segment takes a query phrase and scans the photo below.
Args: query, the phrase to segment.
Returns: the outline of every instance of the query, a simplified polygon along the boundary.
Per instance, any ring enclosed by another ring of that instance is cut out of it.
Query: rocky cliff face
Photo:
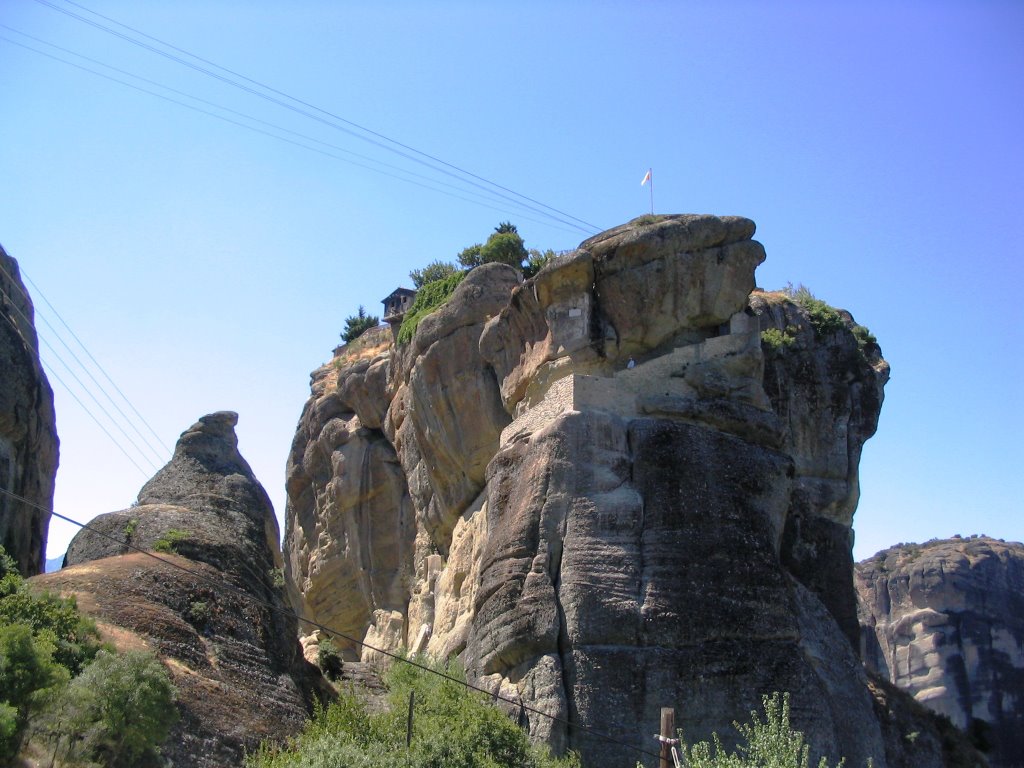
[[[856,582],[859,599],[864,659],[867,665],[934,711],[944,715],[972,735],[977,743],[989,746],[991,765],[1010,768],[1024,765],[1024,545],[980,537],[927,542],[923,545],[905,544],[890,548],[857,565]]]
[[[352,637],[345,653],[372,660],[373,646],[461,655],[472,678],[507,697],[648,749],[662,706],[676,706],[689,738],[729,733],[731,722],[758,707],[762,692],[791,691],[795,721],[817,750],[878,766],[942,765],[940,741],[930,725],[910,756],[899,732],[906,723],[873,693],[857,656],[850,527],[857,498],[857,464],[863,443],[875,430],[888,368],[876,345],[858,346],[848,314],[839,329],[821,333],[804,310],[782,294],[754,292],[754,269],[765,257],[751,221],[737,217],[665,216],[641,219],[592,238],[524,283],[512,268],[490,264],[471,271],[445,306],[422,321],[411,343],[393,347],[384,328],[350,346],[312,375],[312,394],[303,411],[289,460],[285,560],[301,610]],[[635,754],[543,717],[528,716],[531,732],[556,747],[580,749],[588,766],[632,765]],[[786,345],[762,344],[762,330],[786,331]]]
[[[287,615],[277,525],[269,499],[237,449],[236,413],[222,412],[206,416],[180,436],[172,460],[142,488],[136,506],[96,518],[71,541],[63,570],[33,579],[43,587],[77,595],[80,607],[97,619],[106,639],[122,647],[143,647],[155,651],[169,669],[179,690],[178,707],[183,717],[161,749],[174,765],[201,768],[241,765],[245,750],[254,750],[263,738],[282,739],[297,732],[309,714],[320,674],[302,658],[295,619]],[[158,550],[166,565],[139,551]]]
[[[22,574],[28,576],[43,572],[49,519],[53,501],[54,483],[58,460],[58,448],[52,391],[40,363],[32,302],[21,280],[17,262],[0,248],[0,488],[26,499],[28,504],[0,493],[0,543],[16,561]]]

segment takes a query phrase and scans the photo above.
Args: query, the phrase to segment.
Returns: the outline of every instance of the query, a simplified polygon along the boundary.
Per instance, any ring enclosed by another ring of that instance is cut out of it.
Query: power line
[[[466,202],[504,213],[510,213],[507,207],[503,208],[481,201],[502,202],[498,200],[471,199],[358,162],[337,155],[209,111],[103,73],[0,35],[0,40],[91,74],[188,109],[251,131],[367,170]],[[32,36],[1,23],[0,27],[107,68],[227,112],[363,159],[414,177],[419,178],[457,190],[465,194],[480,195],[476,192],[356,153],[352,151],[214,103],[120,69],[83,55]],[[517,209],[513,214],[521,219],[538,223],[561,231],[573,232],[565,227],[525,215]],[[482,188],[485,193],[495,195],[493,191]],[[511,200],[512,205],[523,205],[517,201]]]
[[[149,476],[148,472],[144,469],[127,453],[123,447],[110,433],[59,375],[51,368],[48,373],[54,377],[106,435],[125,456],[145,477]],[[0,313],[3,317],[12,327],[32,357],[37,357],[38,353],[34,351],[20,330],[7,313]],[[7,492],[0,487],[0,491]]]
[[[34,503],[26,498],[0,487],[0,492],[31,507],[51,515],[148,557],[219,589],[226,589],[253,603],[323,631],[330,635],[350,642],[399,662],[404,663],[494,699],[566,726],[570,729],[576,729],[608,743],[623,747],[641,755],[660,759],[660,754],[649,751],[608,735],[601,731],[542,711],[457,678],[401,655],[372,645],[347,634],[305,617],[286,607],[270,602],[250,593],[227,580],[218,580],[145,550],[117,537],[94,528],[89,524],[83,523]]]
[[[132,427],[138,436],[157,459],[161,459],[160,451],[156,449],[144,434],[134,425],[130,419],[117,404],[103,385],[95,377],[86,365],[82,361],[53,326],[49,322],[44,316],[40,315],[40,319],[53,331],[54,336],[63,346],[66,350],[104,396],[107,400],[120,415],[130,427]],[[32,301],[24,287],[23,287],[11,277],[10,273],[0,263],[0,272],[6,276],[12,285],[16,286],[29,302]],[[12,306],[27,322],[31,322],[12,302]],[[56,354],[56,352],[51,345],[47,342],[45,338],[40,337],[44,344]],[[64,360],[60,362],[71,372],[70,368]],[[125,398],[122,392],[114,385],[117,390],[127,403],[127,398]],[[52,306],[47,300],[46,304],[52,309],[56,315],[56,311]],[[85,389],[85,385],[76,377],[80,384]],[[114,422],[115,420],[107,413],[106,415]],[[141,454],[145,457],[145,453],[139,449]],[[84,344],[83,346],[79,340],[79,344],[85,349]],[[37,292],[39,288],[34,286]],[[150,457],[146,457],[148,461]],[[134,441],[131,442],[135,445]],[[138,446],[134,446],[138,449]],[[66,322],[65,327],[67,328]]]
[[[138,455],[151,466],[153,470],[159,469],[159,465],[152,460],[127,433],[85,384],[51,344],[45,338],[41,337],[39,339],[54,356],[64,367],[67,372],[78,384],[102,412],[132,446],[138,451]],[[13,301],[6,291],[0,288],[0,295],[7,299],[12,309],[20,315],[25,322],[30,324],[32,322],[18,306]],[[63,386],[70,392],[71,392],[66,383],[61,379],[57,377]],[[50,372],[57,376],[52,366],[49,366]],[[82,405],[81,401],[75,395],[75,399]],[[23,342],[27,345],[27,341],[21,336]],[[11,322],[9,317],[5,314],[4,316]],[[94,420],[98,422],[93,415]],[[137,468],[140,465],[135,464]]]
[[[44,302],[74,339],[86,355],[102,374],[107,381],[116,391],[140,421],[144,424],[155,439],[160,447],[164,448],[167,453],[171,453],[172,449],[167,446],[153,428],[145,419],[93,355],[49,301],[38,286],[33,282],[22,266],[21,271],[22,275],[36,293]],[[43,317],[44,322],[52,329],[50,323]],[[130,423],[130,418],[122,413]]]
[[[70,3],[89,13],[109,21],[166,47],[255,85],[267,92],[281,96],[294,104],[287,102],[167,52],[45,0],[34,0],[39,4],[52,9],[132,44],[291,111],[322,123],[385,150],[480,188],[485,188],[471,178],[539,206],[544,210],[516,201],[520,205],[586,233],[588,228],[597,233],[601,228],[455,165],[281,91],[207,60],[75,3]],[[331,119],[326,119],[294,105],[299,104]],[[339,122],[370,135],[364,135],[338,124]],[[505,194],[493,193],[503,198],[510,199]],[[575,224],[565,219],[572,219],[580,224]],[[445,167],[433,165],[428,160]],[[408,150],[412,155],[400,150]]]

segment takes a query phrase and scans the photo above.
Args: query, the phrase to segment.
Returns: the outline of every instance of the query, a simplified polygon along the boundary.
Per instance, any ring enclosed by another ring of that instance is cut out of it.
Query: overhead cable
[[[106,74],[0,35],[0,40],[118,84],[265,136],[401,181],[479,206],[504,213],[509,213],[508,207],[498,207],[481,200],[475,200],[397,175],[273,133],[195,106]],[[196,101],[212,105],[216,108],[303,138],[311,141],[398,171],[405,174],[458,190],[466,194],[480,195],[478,193],[383,162],[290,130],[249,115],[213,103],[130,73],[124,73],[129,76],[185,96]],[[123,72],[117,68],[47,42],[0,23],[0,28],[4,28],[79,57],[116,71]],[[514,215],[522,219],[567,232],[573,231],[561,226],[524,215],[517,209]],[[512,205],[522,206],[518,201],[511,200]],[[483,189],[487,194],[495,195],[489,190]],[[500,199],[489,201],[500,203]]]
[[[137,39],[46,0],[34,0],[39,4],[52,9],[123,40],[269,102],[321,123],[385,150],[474,186],[485,189],[484,184],[520,198],[517,204],[591,235],[601,229],[597,226],[547,205],[427,153],[421,151],[298,98],[237,73],[119,22],[92,11],[77,3],[73,5],[171,49],[232,75],[228,77]],[[232,77],[253,83],[257,88],[246,85]],[[498,196],[513,201],[507,195],[495,191]],[[362,133],[346,128],[345,124],[351,126]],[[284,101],[271,93],[289,100]],[[442,168],[431,163],[439,163]]]
[[[50,376],[56,379],[104,433],[125,456],[145,477],[149,477],[149,472],[141,467],[128,453],[124,448],[104,426],[74,392],[51,367],[48,372]],[[37,353],[23,336],[22,332],[7,313],[0,313],[3,317],[12,327],[30,354],[36,357]],[[5,489],[0,488],[1,492],[8,493]]]
[[[49,322],[44,315],[37,313],[37,317],[50,328],[55,338],[62,344],[64,348],[71,356],[78,365],[85,373],[96,387],[104,396],[110,404],[124,420],[135,432],[152,454],[156,457],[158,461],[162,460],[162,455],[160,450],[154,446],[144,433],[139,430],[128,416],[118,405],[116,401],[111,396],[104,385],[97,380],[88,367],[82,361],[75,352],[68,344],[60,334]],[[0,263],[0,273],[6,276],[12,285],[16,286],[28,301],[31,302],[31,298],[24,287],[14,280],[8,271]],[[12,302],[12,306],[27,322],[31,323],[31,320],[25,316],[23,312],[19,309]],[[44,337],[40,336],[40,340],[55,354],[57,353]],[[62,358],[61,363],[70,371],[72,370]],[[78,340],[77,338],[65,322],[65,328]],[[128,402],[121,391],[114,385],[118,392],[125,401]],[[48,301],[46,303],[56,315],[56,311],[52,306]],[[79,344],[88,355],[88,352],[79,340]],[[86,385],[76,378],[84,389]],[[145,456],[145,454],[140,448],[140,454]],[[98,366],[94,358],[90,355],[94,362]],[[111,421],[115,420],[107,414]],[[21,274],[25,275],[23,269]],[[34,287],[38,292],[38,287]],[[137,444],[135,447],[138,448]],[[134,441],[132,441],[134,446]]]
[[[91,389],[85,385],[72,368],[60,355],[54,347],[43,337],[39,337],[39,341],[47,348],[88,396],[124,437],[135,449],[143,460],[150,464],[152,469],[159,469],[159,465],[146,454],[103,405],[93,393]],[[12,309],[20,315],[25,322],[31,324],[32,322],[1,287],[0,294],[9,302]],[[58,377],[58,379],[64,387],[70,391],[65,382]],[[14,326],[9,317],[5,314],[5,318]],[[53,367],[49,366],[50,372],[55,374]],[[27,341],[21,336],[22,341],[27,345]]]

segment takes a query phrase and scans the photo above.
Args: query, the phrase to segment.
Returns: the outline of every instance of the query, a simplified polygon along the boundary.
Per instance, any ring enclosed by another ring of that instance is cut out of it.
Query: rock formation
[[[240,765],[245,750],[254,750],[263,738],[282,739],[297,732],[309,714],[320,674],[303,659],[295,619],[286,612],[277,523],[268,497],[237,448],[236,413],[224,412],[207,415],[180,436],[172,460],[141,489],[136,506],[99,517],[72,540],[62,571],[34,578],[36,584],[77,597],[80,607],[97,619],[105,638],[122,648],[145,647],[157,653],[172,674],[182,718],[161,749],[174,765],[207,768]],[[156,550],[167,563],[160,563],[139,550]]]
[[[0,489],[21,496],[25,502],[0,493],[0,543],[15,560],[22,574],[28,576],[43,572],[48,528],[58,459],[58,448],[52,391],[39,360],[33,305],[21,278],[17,262],[0,247]]]
[[[944,715],[989,750],[990,763],[1001,768],[1024,767],[1024,545],[981,536],[896,545],[856,565],[864,663],[933,711]]]
[[[765,257],[751,221],[737,217],[676,215],[641,218],[587,240],[524,283],[513,268],[491,263],[470,271],[445,306],[422,320],[411,342],[393,347],[386,328],[360,338],[312,375],[312,394],[303,411],[289,457],[285,561],[301,611],[351,637],[344,653],[371,661],[377,648],[425,650],[436,655],[460,654],[471,678],[506,697],[650,750],[661,706],[675,706],[688,738],[707,738],[713,729],[729,739],[732,721],[759,707],[762,692],[791,691],[794,718],[819,753],[848,756],[851,765],[941,766],[940,737],[924,715],[912,756],[901,738],[909,718],[872,689],[857,656],[850,528],[858,494],[857,465],[863,443],[875,430],[888,368],[875,343],[859,344],[847,313],[835,329],[818,329],[807,311],[784,294],[755,292],[754,269]],[[589,767],[632,765],[636,753],[544,717],[528,713],[530,731],[559,749],[579,749]],[[786,344],[762,342],[762,331],[785,335]]]

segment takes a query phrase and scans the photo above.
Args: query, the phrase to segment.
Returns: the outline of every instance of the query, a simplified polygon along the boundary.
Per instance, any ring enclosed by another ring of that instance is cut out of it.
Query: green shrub
[[[277,589],[285,588],[286,582],[285,575],[283,569],[279,568],[272,568],[268,573],[272,586]]]
[[[858,343],[859,348],[862,350],[869,344],[877,344],[877,339],[870,331],[867,327],[858,324],[853,327],[852,332]]]
[[[67,695],[69,711],[66,715],[72,732],[81,736],[74,743],[73,752],[81,759],[93,760],[112,767],[138,765],[142,759],[156,754],[158,746],[167,736],[178,715],[174,705],[175,692],[166,669],[153,655],[141,651],[118,654],[101,651],[93,662],[69,686]]]
[[[785,291],[790,298],[807,312],[812,326],[818,335],[824,337],[840,331],[846,327],[845,322],[837,310],[826,302],[815,297],[808,288],[801,284],[795,290],[790,284]]]
[[[726,752],[717,734],[713,734],[712,742],[699,742],[691,747],[686,745],[681,736],[683,761],[687,768],[809,768],[809,746],[805,743],[803,734],[791,728],[789,694],[776,693],[761,697],[766,719],[762,720],[757,710],[750,713],[752,722],[743,724],[733,722],[743,741],[734,752]],[[823,756],[817,764],[818,768],[828,768],[829,761]],[[835,768],[841,768],[845,763],[845,759],[841,759]]]
[[[764,345],[774,352],[792,346],[796,339],[796,329],[792,326],[788,326],[783,331],[776,328],[770,328],[761,332],[761,340]]]
[[[152,548],[155,551],[165,553],[176,553],[178,544],[189,539],[188,532],[178,529],[171,528],[167,530],[162,536],[153,543]]]
[[[210,618],[210,610],[207,602],[203,601],[192,601],[189,606],[186,613],[188,620],[195,625],[202,626],[206,624]]]
[[[325,710],[320,710],[299,736],[284,748],[265,744],[245,762],[249,768],[312,768],[316,766],[356,766],[362,768],[389,768],[398,765],[408,768],[573,768],[579,765],[576,756],[556,760],[544,749],[531,745],[527,736],[505,713],[491,704],[488,697],[471,691],[457,681],[448,680],[408,665],[397,662],[386,676],[391,708],[387,712],[370,713],[359,696],[351,691],[345,692]],[[406,718],[410,693],[414,694],[413,733],[411,747],[405,750]],[[464,679],[460,670],[453,664],[434,667],[460,680]]]
[[[411,341],[421,320],[444,305],[465,276],[466,272],[458,272],[444,279],[424,285],[417,293],[412,306],[406,314],[401,325],[398,336],[398,343],[402,344]]]
[[[325,676],[332,681],[336,680],[341,676],[343,668],[343,659],[330,638],[325,638],[319,642],[317,660],[318,666]]]
[[[130,540],[133,534],[137,528],[139,522],[137,518],[132,518],[124,527],[123,531],[126,538],[126,540]]]

